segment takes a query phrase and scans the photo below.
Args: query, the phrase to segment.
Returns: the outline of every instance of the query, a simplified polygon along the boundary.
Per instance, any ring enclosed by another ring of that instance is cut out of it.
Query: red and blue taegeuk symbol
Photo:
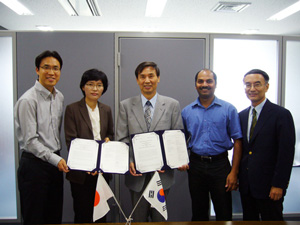
[[[164,191],[163,189],[160,189],[157,194],[157,198],[161,203],[165,202],[165,198]]]

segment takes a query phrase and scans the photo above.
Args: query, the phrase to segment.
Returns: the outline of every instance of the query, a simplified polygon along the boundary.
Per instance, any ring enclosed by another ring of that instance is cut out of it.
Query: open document
[[[129,169],[129,149],[128,145],[122,142],[113,141],[107,142],[76,138],[77,139],[72,140],[69,152],[67,164],[71,170],[94,171],[99,171],[100,169],[104,172],[109,173],[118,173],[122,174],[126,173]]]
[[[136,168],[140,173],[150,172],[163,169],[162,167],[166,166],[172,169],[180,167],[189,163],[189,159],[188,155],[186,142],[184,133],[180,130],[164,130],[160,131],[157,131],[146,133],[137,134],[132,137],[132,143],[134,156],[135,160]]]

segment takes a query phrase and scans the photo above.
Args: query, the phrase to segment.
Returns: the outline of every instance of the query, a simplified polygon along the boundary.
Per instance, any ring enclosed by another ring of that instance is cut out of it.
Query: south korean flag
[[[143,194],[144,198],[151,204],[151,207],[155,208],[165,219],[166,221],[168,217],[167,211],[166,202],[166,201],[163,188],[162,183],[160,179],[159,173],[156,171],[150,181]]]

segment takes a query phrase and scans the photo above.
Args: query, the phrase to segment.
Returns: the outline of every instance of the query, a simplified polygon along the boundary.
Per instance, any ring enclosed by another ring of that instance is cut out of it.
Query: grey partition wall
[[[120,100],[140,94],[140,90],[136,82],[134,71],[138,64],[144,61],[155,61],[160,69],[160,82],[157,89],[159,94],[169,96],[178,100],[182,108],[196,99],[198,95],[196,91],[194,79],[196,72],[205,67],[206,45],[206,37],[195,38],[155,37],[131,37],[121,36],[118,38],[119,62],[119,66]],[[176,183],[170,190],[167,200],[168,214],[168,221],[187,221],[191,220],[191,207],[190,198],[187,181],[187,173],[176,171]],[[125,214],[129,215],[132,209],[129,192],[124,183],[124,177],[121,175],[120,188],[120,197],[123,209],[125,209]]]
[[[114,53],[114,34],[112,33],[58,32],[42,33],[44,32],[19,32],[17,35],[17,78],[18,98],[29,88],[34,85],[37,76],[35,72],[35,66],[34,61],[36,56],[46,49],[58,51],[63,60],[63,67],[61,73],[61,77],[57,87],[64,95],[65,99],[64,104],[65,106],[73,102],[80,100],[83,96],[79,86],[81,77],[84,71],[93,68],[97,68],[104,71],[108,75],[109,85],[107,92],[101,97],[100,101],[110,106],[114,110]],[[73,222],[73,209],[71,193],[69,182],[65,179],[64,186],[64,203],[63,222]],[[63,146],[61,154],[66,160],[67,157],[67,151],[64,138],[64,131],[62,128],[61,138]]]

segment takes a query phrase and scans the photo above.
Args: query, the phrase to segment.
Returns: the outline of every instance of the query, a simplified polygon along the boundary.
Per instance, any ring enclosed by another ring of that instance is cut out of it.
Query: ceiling
[[[300,11],[295,14],[280,21],[267,21],[269,17],[294,3],[299,0],[219,0],[168,0],[162,15],[160,18],[154,18],[144,17],[147,0],[97,0],[102,16],[98,17],[78,16],[69,16],[57,0],[18,0],[22,3],[35,15],[31,16],[20,16],[0,2],[0,28],[15,31],[37,31],[36,25],[46,25],[52,27],[54,31],[102,31],[125,32],[173,32],[196,33],[228,33],[239,34],[245,32],[245,30],[257,30],[256,34],[283,35],[300,35]],[[249,2],[252,4],[240,13],[220,12],[213,12],[212,10],[219,1],[228,2]]]

